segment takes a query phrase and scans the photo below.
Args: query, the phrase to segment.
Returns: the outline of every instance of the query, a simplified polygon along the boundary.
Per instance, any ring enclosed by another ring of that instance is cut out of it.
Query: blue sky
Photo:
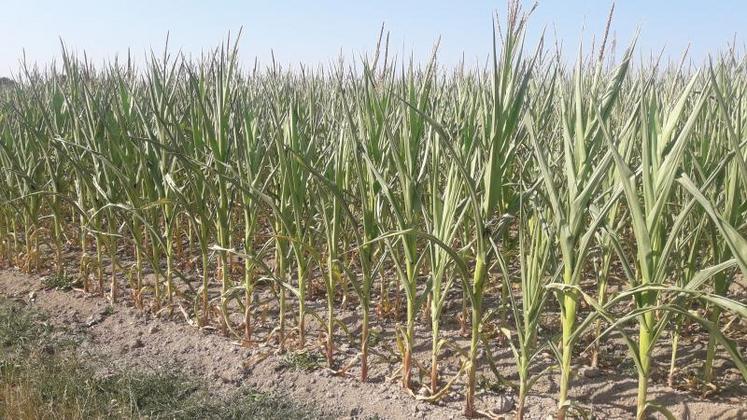
[[[456,64],[464,53],[469,63],[483,62],[490,52],[492,12],[505,10],[506,1],[387,0],[369,1],[219,1],[195,0],[175,1],[153,0],[110,1],[76,0],[4,0],[0,22],[0,39],[4,40],[0,53],[0,75],[15,71],[24,48],[30,61],[46,63],[59,56],[59,38],[78,52],[85,51],[95,62],[125,54],[129,46],[136,58],[142,58],[151,47],[161,51],[168,31],[171,38],[171,46],[192,54],[217,46],[229,32],[242,27],[241,55],[243,62],[252,63],[257,56],[261,63],[268,64],[271,50],[282,64],[302,63],[309,64],[328,63],[342,53],[348,57],[362,54],[374,48],[380,26],[384,22],[391,35],[391,44],[394,51],[411,53],[420,61],[427,57],[435,40],[441,37],[440,61],[445,64]],[[620,44],[627,44],[637,28],[641,29],[638,53],[645,54],[666,46],[667,55],[677,58],[690,42],[692,58],[702,61],[708,54],[726,46],[736,37],[739,46],[743,47],[747,28],[747,0],[651,0],[617,0],[613,31]],[[603,30],[611,1],[545,0],[540,2],[531,20],[529,42],[535,42],[542,28],[561,39],[569,57],[574,57],[583,34],[586,40]]]

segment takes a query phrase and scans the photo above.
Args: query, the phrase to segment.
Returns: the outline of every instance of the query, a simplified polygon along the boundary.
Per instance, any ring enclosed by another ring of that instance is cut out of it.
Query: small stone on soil
[[[430,407],[426,404],[417,404],[416,407],[416,411],[420,412],[424,412],[429,411]]]
[[[586,378],[594,378],[598,376],[599,376],[600,372],[599,368],[595,367],[587,366],[579,368],[579,375]]]
[[[506,413],[510,411],[514,408],[514,399],[506,395],[499,395],[495,397],[497,398],[492,399],[493,407],[492,411],[498,414],[502,414]]]

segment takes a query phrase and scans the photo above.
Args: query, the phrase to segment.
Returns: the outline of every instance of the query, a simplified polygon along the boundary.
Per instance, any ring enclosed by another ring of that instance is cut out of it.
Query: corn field
[[[368,381],[371,328],[388,320],[401,366],[395,375],[407,391],[420,381],[428,392],[415,398],[435,402],[452,389],[462,389],[465,416],[477,416],[478,373],[487,363],[479,353],[509,347],[519,376],[509,382],[518,391],[517,418],[523,418],[525,398],[540,373],[558,377],[557,418],[572,417],[580,408],[569,398],[576,364],[595,365],[606,356],[599,347],[614,341],[626,349],[638,372],[637,419],[669,411],[648,398],[655,369],[671,382],[677,381],[679,338],[684,328],[699,330],[709,338],[700,376],[706,384],[717,380],[716,357],[724,357],[747,378],[744,325],[747,306],[734,292],[747,268],[747,58],[732,47],[700,65],[638,58],[635,39],[619,54],[605,36],[600,44],[580,49],[575,63],[566,64],[561,52],[545,43],[525,45],[528,13],[514,4],[495,24],[493,50],[485,67],[446,69],[438,64],[436,48],[429,63],[421,66],[390,53],[386,34],[373,53],[352,63],[336,62],[324,68],[241,67],[235,38],[194,60],[171,52],[153,53],[141,67],[126,59],[98,66],[62,47],[62,61],[44,68],[23,63],[13,82],[0,87],[0,266],[76,279],[82,290],[162,316],[183,318],[198,328],[211,327],[250,346],[267,342],[282,352],[317,347],[335,371],[358,367],[361,381]],[[451,341],[443,332],[457,327],[466,339],[457,375],[444,375],[438,362]],[[542,352],[552,353],[556,362],[542,373],[533,368]],[[354,360],[342,359],[336,350],[343,342],[359,350]],[[652,363],[654,350],[672,354],[667,368]],[[431,348],[427,359],[414,354],[418,344]]]

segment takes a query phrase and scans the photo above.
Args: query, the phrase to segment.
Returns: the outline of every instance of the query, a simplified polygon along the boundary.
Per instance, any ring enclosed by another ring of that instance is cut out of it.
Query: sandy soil
[[[357,367],[353,367],[343,376],[337,376],[331,370],[319,367],[311,371],[294,369],[288,365],[286,356],[275,354],[273,347],[260,345],[245,347],[209,329],[199,330],[185,321],[185,317],[177,310],[170,316],[155,317],[137,310],[126,300],[111,309],[105,298],[78,291],[45,290],[39,278],[27,276],[12,270],[0,271],[0,294],[29,303],[48,315],[52,323],[66,326],[69,331],[80,331],[85,340],[80,347],[83,356],[91,359],[104,358],[117,367],[143,369],[178,369],[203,377],[216,392],[228,392],[242,386],[251,386],[263,391],[280,392],[301,403],[316,405],[325,413],[338,418],[368,418],[375,417],[391,419],[429,418],[440,419],[461,418],[461,384],[456,385],[452,393],[437,404],[418,401],[400,387],[396,373],[398,362],[392,351],[391,325],[379,319],[374,326],[382,330],[382,338],[372,351],[371,382],[363,384],[358,381]],[[625,419],[634,417],[636,382],[631,362],[625,359],[624,348],[610,344],[602,355],[601,369],[595,370],[580,367],[573,388],[573,398],[592,412],[595,418]],[[650,396],[682,419],[739,419],[747,417],[747,386],[727,361],[718,360],[720,390],[706,399],[694,390],[673,390],[663,385],[668,357],[663,352],[657,360],[662,366]],[[545,419],[555,411],[557,386],[554,374],[548,373],[539,380],[527,402],[527,419]],[[483,388],[478,395],[479,410],[492,411],[496,418],[512,418],[515,395],[508,387],[491,391]],[[695,369],[702,354],[702,337],[683,337],[681,371],[684,383],[690,369]],[[516,374],[510,354],[507,350],[496,350],[493,358],[500,373],[510,379]],[[430,345],[425,331],[420,330],[416,358],[426,364]],[[454,374],[458,368],[458,353],[447,351],[444,360],[445,375]],[[353,360],[357,349],[339,343],[338,359]],[[458,339],[457,326],[446,324],[445,333],[459,346],[466,347],[466,341]],[[310,338],[316,336],[315,326],[310,322]],[[483,377],[492,378],[493,374],[486,370]],[[311,343],[309,352],[317,351]],[[551,363],[549,355],[542,362]]]

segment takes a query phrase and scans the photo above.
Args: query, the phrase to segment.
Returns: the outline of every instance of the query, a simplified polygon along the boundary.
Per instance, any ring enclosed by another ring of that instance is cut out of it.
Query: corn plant
[[[462,179],[455,164],[444,165],[445,154],[444,147],[439,142],[435,142],[429,155],[430,159],[429,181],[430,199],[428,205],[423,208],[426,231],[442,243],[451,244],[455,242],[457,231],[461,225],[468,208],[465,204],[463,197]],[[440,322],[447,298],[460,273],[456,272],[450,273],[451,258],[445,250],[434,243],[429,243],[428,247],[431,281],[430,309],[432,341],[430,387],[433,394],[437,393],[439,380],[438,357],[444,342],[440,337]],[[441,168],[446,169],[445,183],[442,183]]]
[[[561,104],[561,127],[562,133],[560,177],[554,176],[548,161],[549,153],[547,143],[539,139],[531,120],[526,120],[531,142],[539,169],[555,227],[554,231],[563,263],[563,283],[567,285],[578,285],[584,269],[585,260],[599,223],[589,223],[587,208],[596,201],[602,182],[612,162],[610,153],[600,154],[601,124],[610,116],[628,70],[632,50],[631,46],[621,62],[604,87],[598,70],[590,79],[584,77],[581,58],[577,63],[573,77],[570,97]],[[556,351],[560,364],[559,418],[563,418],[570,403],[567,398],[571,377],[572,352],[574,344],[571,339],[575,329],[578,298],[573,292],[558,295],[561,308],[561,318],[563,337]],[[614,201],[610,200],[602,204],[596,220],[605,216]],[[585,83],[590,83],[590,92],[598,93],[584,97]]]
[[[518,297],[512,291],[513,276],[500,252],[497,257],[504,282],[509,290],[510,307],[516,330],[503,329],[503,333],[507,336],[515,361],[519,377],[519,387],[516,419],[524,418],[526,397],[532,386],[541,376],[530,377],[529,370],[534,359],[545,347],[539,344],[539,331],[540,319],[548,297],[546,285],[561,272],[551,266],[553,259],[551,237],[547,231],[550,227],[541,214],[526,214],[532,210],[522,208],[519,220],[519,280]]]
[[[15,82],[0,84],[0,264],[32,273],[79,277],[85,292],[102,294],[162,317],[182,317],[200,329],[216,329],[244,345],[325,353],[328,368],[342,376],[359,363],[362,382],[379,358],[400,362],[387,375],[420,401],[436,402],[455,390],[463,393],[465,415],[480,415],[481,345],[495,373],[494,353],[510,349],[518,380],[500,379],[518,390],[517,418],[524,416],[535,380],[558,368],[558,418],[566,418],[584,402],[570,400],[576,354],[590,355],[590,364],[605,366],[602,350],[625,343],[638,375],[637,418],[669,411],[648,392],[655,375],[653,357],[667,336],[669,384],[677,388],[686,330],[707,337],[701,380],[719,386],[721,352],[743,375],[747,370],[733,328],[747,313],[732,284],[747,272],[745,192],[747,188],[744,57],[732,47],[699,67],[664,63],[659,59],[632,61],[636,41],[617,58],[607,43],[609,24],[600,45],[580,49],[576,63],[567,67],[559,46],[553,52],[544,34],[531,53],[524,43],[530,13],[511,1],[505,18],[494,19],[493,48],[484,68],[463,63],[452,71],[437,64],[438,43],[426,64],[391,53],[383,27],[374,55],[325,67],[242,66],[236,38],[194,58],[165,51],[147,55],[138,67],[129,56],[99,65],[63,46],[60,66],[39,67],[23,61]],[[459,369],[446,378],[445,355],[453,349]],[[340,350],[348,340],[359,352],[347,358]],[[537,356],[549,350],[558,363],[542,363]],[[420,343],[427,346],[427,361],[417,356]],[[450,339],[452,332],[470,338],[468,343]],[[461,331],[447,331],[453,317]]]
[[[668,275],[666,269],[676,236],[692,206],[687,204],[668,228],[667,219],[661,216],[665,205],[669,201],[690,135],[690,131],[705,101],[705,90],[699,95],[685,115],[685,109],[699,75],[695,75],[683,90],[674,106],[663,111],[662,127],[657,127],[653,118],[659,112],[652,103],[645,104],[642,112],[650,118],[640,131],[634,131],[641,139],[641,185],[644,199],[641,203],[636,185],[636,176],[617,151],[609,133],[604,133],[615,161],[617,177],[625,192],[626,204],[630,211],[636,241],[638,274],[629,280],[633,289],[639,289],[634,296],[639,327],[639,335],[637,345],[628,338],[639,375],[638,388],[637,418],[645,418],[647,411],[657,409],[664,410],[648,400],[648,383],[651,372],[651,354],[668,321],[668,316],[657,317],[656,312],[660,298],[658,294]],[[684,114],[687,119],[678,131],[676,124]],[[719,270],[713,270],[702,276],[711,277],[723,268],[718,265]]]

